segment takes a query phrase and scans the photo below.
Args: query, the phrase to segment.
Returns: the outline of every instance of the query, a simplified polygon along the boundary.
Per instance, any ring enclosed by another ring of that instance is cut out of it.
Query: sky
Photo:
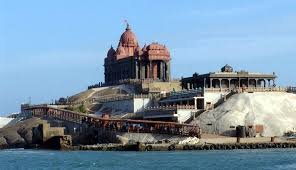
[[[33,0],[0,0],[0,115],[20,111],[20,104],[30,101],[35,104],[49,102],[60,97],[67,97],[87,89],[89,85],[95,84],[104,80],[103,67],[103,62],[110,45],[117,46],[120,36],[125,29],[124,19],[128,21],[137,37],[141,46],[155,41],[167,46],[171,54],[171,70],[173,78],[190,76],[195,72],[200,73],[206,73],[219,70],[223,65],[228,64],[234,67],[234,70],[246,70],[253,72],[276,73],[278,77],[276,84],[280,86],[296,86],[295,78],[296,68],[296,0],[250,0],[246,1],[228,0],[161,0],[126,0],[122,1],[114,0],[51,0],[47,1]]]

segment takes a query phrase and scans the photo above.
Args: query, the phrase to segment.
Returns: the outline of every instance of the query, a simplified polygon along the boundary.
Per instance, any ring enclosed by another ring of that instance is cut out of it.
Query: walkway
[[[74,123],[83,124],[97,128],[121,132],[147,133],[167,134],[185,136],[198,136],[198,131],[199,129],[197,125],[187,124],[181,124],[173,122],[153,121],[142,120],[122,119],[112,119],[100,118],[89,115],[71,111],[67,110],[54,108],[50,106],[46,105],[38,105],[34,106],[30,106],[24,109],[25,114],[30,115],[36,117],[44,117],[44,118],[48,117],[65,121],[74,122]]]

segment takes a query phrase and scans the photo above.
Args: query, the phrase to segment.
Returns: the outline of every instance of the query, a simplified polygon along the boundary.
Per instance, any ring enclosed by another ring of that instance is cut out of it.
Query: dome
[[[233,72],[233,68],[229,65],[227,64],[221,68],[221,72]]]
[[[110,58],[114,57],[116,53],[116,52],[112,46],[111,46],[107,53],[107,57]]]
[[[127,24],[126,31],[121,35],[119,43],[120,44],[124,47],[136,47],[138,46],[138,42],[136,37],[134,33],[132,32],[130,27],[129,24]]]
[[[143,50],[145,53],[145,55],[147,55],[149,60],[170,60],[170,54],[168,50],[165,45],[160,44],[155,42],[154,42],[150,44],[144,49],[146,49],[145,51]]]
[[[154,42],[152,43],[149,45],[148,45],[147,49],[150,50],[164,50],[167,48],[165,46],[157,43],[158,42]]]
[[[151,43],[151,44],[147,46],[147,49],[148,53],[153,54],[157,54],[166,56],[170,56],[169,52],[165,45],[162,45],[156,42],[155,42]]]

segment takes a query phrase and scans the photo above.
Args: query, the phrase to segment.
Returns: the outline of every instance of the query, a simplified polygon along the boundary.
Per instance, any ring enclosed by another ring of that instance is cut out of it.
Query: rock
[[[5,138],[7,142],[10,147],[24,147],[26,144],[25,140],[15,131],[11,130],[10,131],[6,131],[5,135],[4,133],[5,137]]]
[[[31,118],[23,121],[19,122],[14,125],[3,127],[5,128],[0,128],[0,148],[17,148],[29,146],[32,144],[32,128],[37,126],[44,121],[38,118]]]
[[[3,148],[7,148],[8,146],[8,144],[6,140],[2,135],[0,138],[0,149]]]

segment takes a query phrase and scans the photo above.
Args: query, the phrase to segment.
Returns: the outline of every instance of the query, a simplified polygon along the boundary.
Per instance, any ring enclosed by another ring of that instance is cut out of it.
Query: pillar
[[[194,109],[198,110],[197,109],[197,99],[198,98],[194,97]]]
[[[219,86],[221,91],[222,89],[222,82],[221,84],[222,79],[220,77],[219,82]]]
[[[148,77],[153,79],[153,68],[152,61],[150,61],[149,69],[150,67],[149,72],[149,74],[151,75]]]
[[[231,80],[232,79],[228,78],[228,87],[230,90],[231,86]]]
[[[206,78],[204,78],[204,83],[203,88],[206,88]]]
[[[210,88],[212,88],[212,80],[214,79],[210,78]]]
[[[275,79],[272,79],[273,83],[273,87],[275,87]]]
[[[164,82],[165,80],[165,64],[162,60],[161,62],[161,78]]]
[[[139,77],[139,64],[137,60],[135,62],[135,78],[138,79]]]
[[[171,72],[170,71],[170,63],[168,60],[167,64],[166,75],[166,81],[170,81],[171,77],[170,76]]]
[[[146,64],[141,62],[141,70],[142,68],[141,73],[141,79],[145,79],[146,77]]]
[[[248,77],[247,80],[247,88],[249,88],[250,82],[249,84],[250,79]]]

